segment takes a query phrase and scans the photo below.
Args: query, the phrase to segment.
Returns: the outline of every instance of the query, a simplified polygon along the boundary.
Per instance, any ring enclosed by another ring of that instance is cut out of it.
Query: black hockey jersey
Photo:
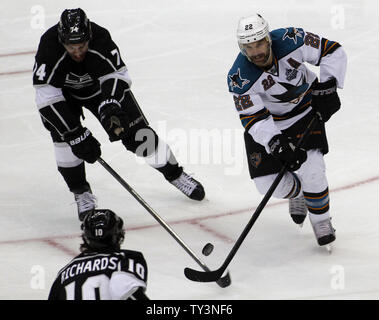
[[[148,273],[147,265],[142,253],[130,250],[120,250],[115,252],[91,252],[87,251],[82,253],[76,257],[59,272],[51,288],[48,299],[51,300],[118,300],[133,299],[132,294],[141,287],[145,292]]]
[[[106,29],[91,21],[92,35],[88,50],[83,61],[77,62],[73,60],[58,39],[57,25],[50,28],[42,35],[36,55],[33,71],[33,84],[36,90],[36,103],[42,118],[51,124],[61,135],[65,132],[72,130],[78,125],[77,119],[70,114],[66,105],[66,97],[71,96],[79,100],[84,100],[99,96],[99,102],[112,98],[120,101],[132,83],[117,46]]]

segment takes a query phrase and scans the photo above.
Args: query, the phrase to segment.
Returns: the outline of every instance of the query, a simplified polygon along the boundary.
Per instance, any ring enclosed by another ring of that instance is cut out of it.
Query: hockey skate
[[[326,246],[327,251],[331,253],[332,246],[331,248],[331,243],[336,240],[335,231],[331,223],[331,218],[326,218],[328,219],[317,222],[313,224],[312,222],[312,225],[317,241],[320,246]]]
[[[289,212],[293,221],[301,227],[302,227],[304,221],[307,215],[307,211],[308,211],[305,200],[303,194],[300,194],[302,195],[296,198],[290,198],[289,201]]]
[[[200,182],[199,182],[184,172],[182,172],[180,176],[177,178],[169,182],[173,185],[183,193],[190,198],[194,200],[201,201],[205,196],[204,188],[203,187]]]
[[[87,189],[86,191],[79,193],[81,192],[75,192],[74,195],[78,210],[78,216],[80,221],[83,221],[86,215],[94,210],[97,206],[97,198],[93,195],[91,190]]]

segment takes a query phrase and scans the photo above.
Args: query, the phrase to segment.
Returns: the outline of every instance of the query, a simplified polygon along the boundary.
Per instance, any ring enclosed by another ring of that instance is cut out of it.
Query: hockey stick
[[[273,193],[283,177],[285,172],[287,171],[287,166],[283,165],[280,171],[269,189],[263,199],[258,206],[255,211],[253,215],[240,236],[231,250],[224,262],[219,269],[212,271],[200,271],[189,268],[185,268],[184,273],[187,278],[193,281],[202,282],[209,282],[216,281],[220,278],[235,255],[244,240],[262,211],[271,197]],[[297,148],[301,147],[303,143],[315,126],[319,118],[317,113],[312,119],[305,130],[302,136],[299,140],[296,147]]]
[[[155,219],[181,246],[199,265],[206,273],[211,271],[195,254],[184,242],[165,221],[148,205],[130,185],[123,179],[100,157],[96,160],[126,189]],[[214,280],[220,287],[225,288],[231,284],[231,280],[229,272],[223,277],[218,277],[218,279]]]

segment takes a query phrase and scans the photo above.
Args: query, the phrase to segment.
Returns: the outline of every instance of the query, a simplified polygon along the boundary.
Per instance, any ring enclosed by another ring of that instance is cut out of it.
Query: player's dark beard
[[[270,47],[268,53],[264,55],[264,57],[263,62],[260,62],[260,66],[265,69],[269,69],[272,65],[273,64],[273,60],[270,62],[271,55],[272,51]]]
[[[85,53],[80,54],[82,55],[77,56],[73,54],[70,54],[70,56],[75,62],[79,62],[78,63],[83,61],[86,55],[86,51]]]
[[[264,53],[254,56],[250,56],[249,59],[252,62],[257,65],[257,66],[266,68],[267,67],[266,65],[269,61],[271,56],[271,52],[272,52],[271,46],[268,47],[268,51],[265,55]],[[257,57],[260,61],[256,61]],[[271,66],[271,63],[270,64]]]
[[[263,69],[264,68],[265,70],[269,70],[272,67],[274,63],[274,59],[271,60],[271,62],[269,61],[271,56],[271,49],[270,52],[266,57],[264,65]]]

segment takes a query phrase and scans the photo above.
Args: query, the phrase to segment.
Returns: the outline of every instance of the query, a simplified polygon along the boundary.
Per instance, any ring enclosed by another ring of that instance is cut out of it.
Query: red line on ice
[[[3,58],[17,56],[36,54],[36,51],[24,51],[22,52],[16,52],[4,53],[0,54],[0,58]],[[6,76],[20,74],[29,73],[33,71],[30,69],[28,70],[18,70],[14,71],[0,72],[0,76]]]
[[[5,57],[15,56],[22,55],[27,55],[34,54],[37,52],[35,51],[25,51],[21,52],[17,52],[5,53],[0,54],[0,58]]]
[[[5,76],[19,74],[30,73],[33,71],[31,70],[21,70],[17,71],[13,71],[5,72],[0,72],[0,76]]]
[[[252,214],[256,207],[248,208],[226,212],[197,218],[172,221],[167,224],[171,225],[187,223],[198,226],[203,230],[210,233],[214,236],[226,242],[232,242],[234,241],[218,231],[200,222],[201,221],[214,219],[244,213],[250,211]],[[70,234],[72,235],[55,236],[49,237],[33,238],[10,240],[0,241],[0,245],[24,243],[41,241],[71,256],[75,256],[79,252],[75,252],[61,243],[57,242],[57,240],[61,240],[79,238],[81,234]],[[375,176],[364,180],[359,181],[343,186],[331,189],[331,193],[339,192],[351,189],[375,182],[379,180],[379,176]],[[135,231],[161,226],[157,223],[147,225],[137,226],[126,228],[126,231]],[[285,201],[279,201],[279,202],[268,204],[267,207],[271,207],[284,204],[287,202]]]
[[[49,245],[65,253],[70,256],[75,256],[79,253],[58,242],[51,238],[49,239],[45,239],[42,241]]]

